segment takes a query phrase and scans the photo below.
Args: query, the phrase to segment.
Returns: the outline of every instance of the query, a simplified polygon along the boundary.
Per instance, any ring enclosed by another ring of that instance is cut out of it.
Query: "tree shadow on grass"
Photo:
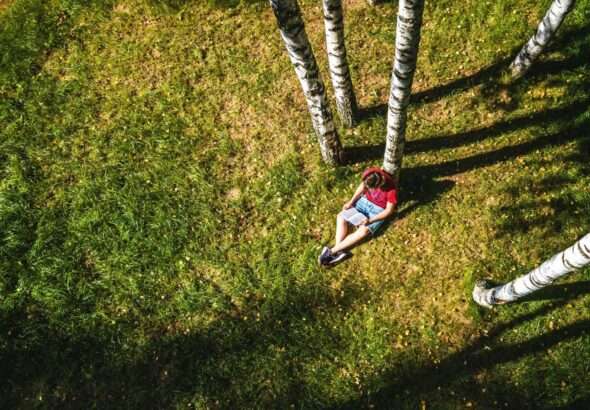
[[[562,406],[556,407],[552,410],[585,410],[590,409],[590,395],[587,395],[587,396],[579,398],[570,403],[566,404]]]
[[[418,178],[415,175],[406,177],[402,180],[399,200],[402,205],[395,213],[393,217],[387,220],[375,234],[355,246],[355,248],[375,238],[382,236],[392,224],[402,220],[416,210],[431,203],[438,201],[443,195],[454,187],[455,182],[450,180],[433,180]]]
[[[427,397],[442,387],[452,386],[458,388],[455,383],[497,365],[514,361],[529,355],[544,351],[562,342],[578,338],[590,332],[590,319],[581,321],[541,335],[533,337],[528,340],[507,345],[497,343],[506,332],[534,319],[546,315],[553,310],[564,306],[572,300],[549,303],[531,312],[499,325],[478,338],[464,349],[447,357],[437,364],[413,368],[400,374],[393,368],[390,372],[392,381],[375,393],[367,395],[361,399],[348,402],[337,408],[364,408],[368,406],[376,406],[380,408],[391,408],[393,404],[404,401],[402,391],[407,395]],[[510,396],[495,396],[501,404],[509,400],[511,408],[536,408],[535,403],[530,403],[513,389]],[[470,399],[481,399],[481,386],[460,382],[458,394]]]
[[[453,93],[466,90],[481,84],[498,80],[500,74],[510,62],[510,58],[504,58],[470,75],[430,89],[416,92],[411,95],[411,105],[419,105],[433,102]],[[380,104],[373,106],[359,109],[359,122],[366,121],[378,117],[382,117],[386,115],[388,110],[388,104]]]
[[[456,160],[452,160],[437,164],[416,166],[402,170],[402,180],[409,177],[412,182],[418,179],[427,180],[454,175],[503,162],[548,147],[564,145],[569,142],[583,138],[590,132],[590,119],[556,133],[544,135],[522,143],[501,148],[494,151],[479,154]],[[515,129],[520,126],[530,124],[529,119],[522,117],[513,122],[509,121],[492,126],[446,137],[437,137],[417,143],[413,148],[412,143],[408,143],[410,152],[418,148],[427,150],[442,145],[454,146],[468,141],[481,140],[510,129]],[[576,115],[586,110],[586,105],[577,102],[566,107],[538,114],[533,118],[551,118],[562,121],[573,120]],[[373,147],[360,147],[353,150],[349,157],[358,161],[365,161],[371,158],[379,148]],[[563,116],[557,119],[553,118],[560,112]]]
[[[590,119],[578,125],[556,133],[546,135],[518,144],[501,148],[491,152],[474,155],[466,158],[444,162],[439,164],[418,166],[404,170],[407,173],[433,177],[449,176],[496,164],[528,154],[535,151],[549,147],[561,146],[569,142],[577,140],[584,137],[590,129]]]
[[[417,209],[430,203],[435,202],[445,193],[449,191],[455,186],[455,182],[451,180],[442,180],[426,179],[421,176],[414,174],[407,177],[402,180],[401,187],[400,201],[403,205],[398,211],[394,220],[401,220],[413,212]]]
[[[108,16],[112,10],[112,1],[77,1],[74,7],[68,7],[68,4],[46,5],[42,2],[23,2],[10,13],[0,15],[0,48],[4,57],[0,64],[0,70],[6,77],[2,79],[12,86],[29,81],[40,72],[45,63],[54,51],[65,47],[68,43],[76,38],[77,33],[74,29],[78,17],[84,9],[96,9]],[[7,98],[12,95],[8,93],[1,98]]]
[[[590,209],[590,194],[578,190],[579,177],[571,177],[562,170],[560,174],[547,176],[537,180],[530,178],[520,178],[505,190],[508,198],[505,204],[494,210],[498,220],[497,225],[496,237],[509,236],[528,233],[535,229],[541,235],[550,236],[563,231],[565,227],[578,226],[581,215],[585,215]],[[588,164],[588,157],[575,159],[577,165]],[[571,165],[569,171],[577,170]]]
[[[578,282],[547,286],[517,301],[520,303],[546,300],[564,300],[568,301],[590,293],[590,281],[582,281]]]
[[[581,234],[586,231],[583,227],[584,216],[590,212],[590,192],[587,188],[587,181],[590,176],[590,117],[585,114],[576,131],[569,136],[576,140],[574,147],[578,150],[570,151],[559,160],[563,165],[558,167],[555,156],[536,159],[531,168],[534,172],[526,173],[499,186],[497,194],[503,199],[501,203],[491,209],[495,221],[494,237],[498,240],[512,241],[514,237],[523,238],[533,235],[538,239],[536,241],[526,240],[528,252],[535,252],[540,255],[545,255],[547,243],[553,243],[551,248],[556,251],[570,245],[557,239]]]
[[[508,85],[500,85],[500,79],[503,73],[507,71],[513,57],[504,58],[489,65],[472,74],[432,88],[414,93],[411,97],[411,104],[419,105],[436,101],[446,96],[478,86],[483,85],[482,94],[488,98],[494,98],[494,94],[506,90],[512,94],[517,86],[524,81],[529,82],[539,81],[549,74],[555,74],[566,70],[570,70],[590,64],[586,54],[583,49],[579,53],[562,60],[550,61],[540,61],[536,62],[526,76],[515,81]],[[586,26],[558,34],[558,38],[552,43],[544,53],[545,55],[557,50],[563,51],[567,48],[575,48],[588,42],[587,38],[590,34],[590,27]],[[359,109],[359,121],[365,121],[377,117],[386,116],[388,108],[387,103]],[[516,101],[512,100],[507,104],[498,103],[499,108],[510,109],[514,108]],[[520,51],[520,46],[511,51],[511,56]]]
[[[406,141],[405,154],[407,155],[444,149],[454,148],[495,138],[505,133],[532,126],[539,126],[560,121],[565,122],[573,119],[587,110],[590,103],[590,98],[586,98],[558,108],[554,108],[531,114],[521,116],[510,120],[497,123],[491,126],[473,129],[465,132],[449,135],[444,135],[418,140]],[[379,144],[368,146],[346,147],[346,155],[350,163],[356,163],[376,160],[383,156],[385,144]]]
[[[186,405],[193,400],[205,406],[236,408],[245,403],[262,408],[283,408],[310,398],[301,379],[300,349],[318,341],[313,334],[301,334],[305,322],[312,324],[318,320],[317,312],[347,309],[366,296],[362,289],[354,286],[346,289],[347,299],[335,300],[333,295],[321,293],[312,298],[315,302],[310,304],[309,289],[294,293],[288,302],[297,306],[301,314],[295,318],[282,303],[277,304],[272,315],[257,323],[230,316],[221,317],[206,328],[196,333],[180,334],[152,338],[151,344],[133,362],[117,361],[110,358],[105,346],[111,338],[117,339],[116,331],[103,334],[89,333],[75,339],[48,331],[43,344],[34,349],[6,352],[0,358],[4,380],[1,403],[9,408],[31,407],[32,401],[23,401],[19,394],[42,384],[50,387],[43,397],[45,407],[62,408],[96,407],[101,408],[168,408]],[[340,408],[391,408],[406,402],[408,408],[416,408],[420,397],[429,398],[441,388],[451,387],[460,396],[494,408],[494,403],[508,401],[511,408],[530,408],[530,402],[512,386],[496,383],[484,386],[490,391],[485,395],[481,394],[481,385],[471,378],[469,382],[462,381],[481,371],[546,350],[561,342],[578,338],[590,330],[590,320],[583,320],[552,332],[509,345],[497,345],[498,340],[507,332],[569,303],[570,299],[542,306],[542,307],[497,326],[472,342],[462,351],[452,354],[436,365],[406,366],[402,369],[392,368],[383,380],[391,380],[378,391],[336,407]],[[258,360],[279,362],[283,367],[278,374],[271,369],[266,382],[248,372],[255,364],[239,360],[250,355],[259,355]],[[329,326],[323,326],[319,343],[329,343],[338,348],[341,336]],[[230,396],[238,384],[250,385],[260,382],[260,386],[241,395]],[[282,350],[289,342],[295,350],[288,351],[286,360],[281,359]],[[285,384],[279,391],[271,391],[278,378]],[[569,404],[574,405],[588,403],[587,398],[580,398]],[[301,338],[293,346],[293,338]],[[279,324],[286,316],[292,318]]]
[[[586,120],[575,126],[566,128],[556,133],[544,135],[522,143],[501,148],[493,151],[431,165],[422,165],[402,170],[400,202],[403,206],[392,221],[388,221],[376,236],[380,236],[393,221],[403,219],[417,208],[436,201],[445,193],[453,188],[455,182],[448,180],[439,181],[438,178],[447,177],[507,161],[547,147],[559,146],[575,140],[581,141],[590,131],[590,120]],[[411,141],[407,143],[407,152],[412,153],[455,147],[484,140],[527,126],[540,126],[546,123],[561,122],[565,124],[570,123],[586,110],[590,99],[584,99],[562,107],[549,110],[499,123],[489,127],[481,128],[453,135],[435,137],[425,140]],[[373,160],[382,155],[384,144],[375,146],[347,148],[347,156],[351,163]]]
[[[325,315],[341,315],[353,309],[356,304],[366,302],[371,296],[365,290],[365,285],[356,278],[342,282],[341,292],[332,292],[328,286],[315,283],[293,287],[284,300],[265,301],[264,314],[257,319],[256,313],[263,309],[259,301],[254,301],[239,312],[223,312],[207,325],[196,331],[182,331],[168,332],[164,329],[150,329],[149,343],[138,352],[125,350],[116,327],[107,325],[74,334],[53,329],[41,318],[33,319],[23,310],[20,315],[11,315],[12,320],[1,324],[0,331],[10,330],[15,341],[25,337],[33,340],[24,347],[5,346],[0,351],[0,408],[28,408],[41,399],[46,408],[169,408],[184,407],[193,401],[206,407],[239,408],[249,402],[253,408],[285,407],[304,398],[301,357],[315,357],[315,345],[323,355],[333,354],[345,347],[338,329],[322,321]],[[20,334],[21,323],[39,319],[38,335]]]

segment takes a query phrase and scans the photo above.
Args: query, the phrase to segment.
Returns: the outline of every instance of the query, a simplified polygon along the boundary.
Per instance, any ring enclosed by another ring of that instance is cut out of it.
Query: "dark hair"
[[[377,188],[382,186],[384,182],[384,179],[382,175],[376,172],[370,172],[363,180],[363,184],[364,182],[365,187],[370,188],[372,189]]]

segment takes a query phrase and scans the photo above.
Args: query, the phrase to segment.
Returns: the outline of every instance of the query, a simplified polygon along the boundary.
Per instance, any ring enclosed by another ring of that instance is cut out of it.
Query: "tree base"
[[[475,284],[472,294],[473,300],[479,305],[486,308],[491,309],[494,305],[487,302],[485,296],[491,287],[490,283],[485,280],[478,280]]]

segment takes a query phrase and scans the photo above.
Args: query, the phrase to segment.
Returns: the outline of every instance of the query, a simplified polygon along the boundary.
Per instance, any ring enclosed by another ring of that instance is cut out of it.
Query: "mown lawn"
[[[445,0],[427,1],[402,175],[401,204],[396,218],[378,238],[355,249],[353,258],[331,270],[319,269],[316,260],[320,247],[333,239],[335,215],[356,186],[361,170],[381,162],[395,28],[396,2],[369,7],[364,0],[344,0],[349,60],[363,119],[356,129],[339,131],[352,162],[335,170],[322,164],[302,93],[279,36],[272,12],[265,1],[97,0],[0,0],[0,407],[5,408],[421,408],[587,408],[590,404],[590,268],[575,274],[523,302],[484,312],[474,307],[469,296],[475,279],[485,276],[501,282],[524,273],[589,231],[590,201],[590,0],[579,0],[547,53],[525,79],[511,84],[505,72],[512,56],[531,34],[551,1],[512,0],[452,2]],[[302,0],[307,29],[325,82],[329,84],[319,0]]]

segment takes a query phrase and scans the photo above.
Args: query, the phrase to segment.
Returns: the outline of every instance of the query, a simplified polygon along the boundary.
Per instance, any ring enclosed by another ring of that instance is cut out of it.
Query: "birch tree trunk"
[[[564,251],[557,254],[526,275],[520,277],[509,283],[499,286],[490,288],[486,281],[478,281],[475,286],[472,294],[475,302],[482,306],[490,308],[495,304],[499,304],[514,301],[550,284],[557,279],[573,271],[590,264],[590,234],[588,234],[573,245]]]
[[[405,136],[407,116],[407,107],[409,103],[413,78],[415,70],[420,38],[424,0],[399,0],[396,33],[396,48],[392,74],[390,94],[388,104],[387,133],[383,169],[392,176],[397,185],[399,179],[405,143]]]
[[[355,126],[355,119],[357,112],[357,104],[347,61],[344,34],[344,30],[342,4],[341,0],[323,0],[323,5],[325,29],[329,68],[336,99],[338,114],[346,128]]]
[[[277,20],[278,26],[289,56],[302,87],[305,96],[315,132],[319,143],[322,157],[326,163],[334,165],[344,163],[344,152],[334,125],[332,114],[328,105],[324,84],[320,77],[317,64],[305,30],[303,21],[297,0],[270,0],[270,4]]]
[[[532,64],[547,45],[563,21],[566,16],[574,6],[575,0],[555,0],[552,4],[539,25],[535,35],[526,43],[510,66],[513,78],[518,78],[524,75],[530,68]]]

